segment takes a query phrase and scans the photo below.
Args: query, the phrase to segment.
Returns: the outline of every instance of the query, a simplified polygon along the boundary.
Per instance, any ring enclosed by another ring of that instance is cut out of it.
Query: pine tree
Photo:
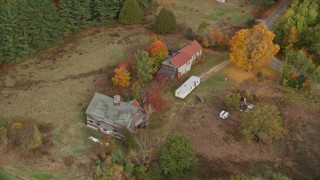
[[[139,23],[143,18],[143,11],[139,5],[136,0],[125,0],[125,1],[122,8],[121,9],[119,17],[119,22],[125,24],[132,24]]]
[[[22,26],[21,17],[19,12],[17,8],[16,1],[12,0],[8,0],[0,6],[0,62],[7,63],[15,63],[19,62],[22,58],[30,53],[30,50],[27,44],[27,40],[22,34]]]
[[[60,13],[64,23],[65,23],[66,28],[65,30],[67,34],[80,28],[84,28],[89,26],[90,24],[91,13],[90,10],[90,0],[81,0],[83,1],[75,0],[63,0],[60,5],[61,13]]]
[[[156,18],[154,26],[154,31],[160,33],[167,33],[176,31],[177,28],[176,19],[172,11],[169,10],[165,8],[163,8],[160,12]]]
[[[118,16],[119,16],[120,10],[123,4],[123,0],[94,0],[92,3],[92,18],[96,20],[95,21],[99,23],[103,23],[106,19],[110,19],[115,18]]]
[[[22,15],[23,27],[23,33],[27,39],[30,46],[36,48],[44,48],[49,47],[53,43],[61,39],[63,35],[63,31],[62,22],[58,14],[56,6],[52,1],[42,0],[20,0],[18,4],[19,11]]]

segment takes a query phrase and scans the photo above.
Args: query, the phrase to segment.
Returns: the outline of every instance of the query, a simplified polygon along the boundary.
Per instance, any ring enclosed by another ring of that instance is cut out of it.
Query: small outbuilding
[[[183,99],[196,87],[200,84],[200,78],[195,76],[191,76],[187,81],[178,88],[175,92],[175,96]]]

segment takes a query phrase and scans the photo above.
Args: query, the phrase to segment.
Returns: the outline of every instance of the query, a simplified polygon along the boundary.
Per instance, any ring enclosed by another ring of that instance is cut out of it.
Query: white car
[[[91,136],[91,137],[88,138],[93,141],[93,142],[100,143],[100,140]],[[106,146],[110,145],[108,144],[110,143],[106,143]]]
[[[225,111],[221,111],[220,114],[220,118],[224,119],[228,118],[229,114],[229,113]]]
[[[91,136],[90,138],[89,136],[89,139],[95,142],[100,142],[99,139],[95,138]]]

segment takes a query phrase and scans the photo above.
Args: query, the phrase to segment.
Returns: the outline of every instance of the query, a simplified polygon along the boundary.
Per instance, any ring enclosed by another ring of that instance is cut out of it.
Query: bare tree
[[[137,137],[135,140],[138,147],[138,149],[136,150],[131,151],[130,154],[137,162],[140,166],[143,165],[148,164],[150,160],[150,158],[152,151],[151,143],[147,137],[145,136],[140,136],[142,137]]]

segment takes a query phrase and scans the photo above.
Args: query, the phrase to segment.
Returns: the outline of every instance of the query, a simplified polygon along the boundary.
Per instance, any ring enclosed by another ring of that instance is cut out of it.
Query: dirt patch
[[[242,135],[238,128],[240,119],[243,113],[239,112],[231,112],[231,117],[227,120],[223,120],[219,118],[220,107],[222,103],[222,99],[218,97],[215,97],[210,100],[210,103],[204,104],[196,104],[183,122],[177,127],[177,131],[187,136],[196,150],[197,155],[200,159],[200,168],[205,168],[200,171],[204,178],[211,174],[210,178],[215,177],[228,177],[235,174],[238,174],[244,171],[244,165],[248,162],[267,162],[275,160],[272,147],[267,145],[254,143],[248,144]]]

